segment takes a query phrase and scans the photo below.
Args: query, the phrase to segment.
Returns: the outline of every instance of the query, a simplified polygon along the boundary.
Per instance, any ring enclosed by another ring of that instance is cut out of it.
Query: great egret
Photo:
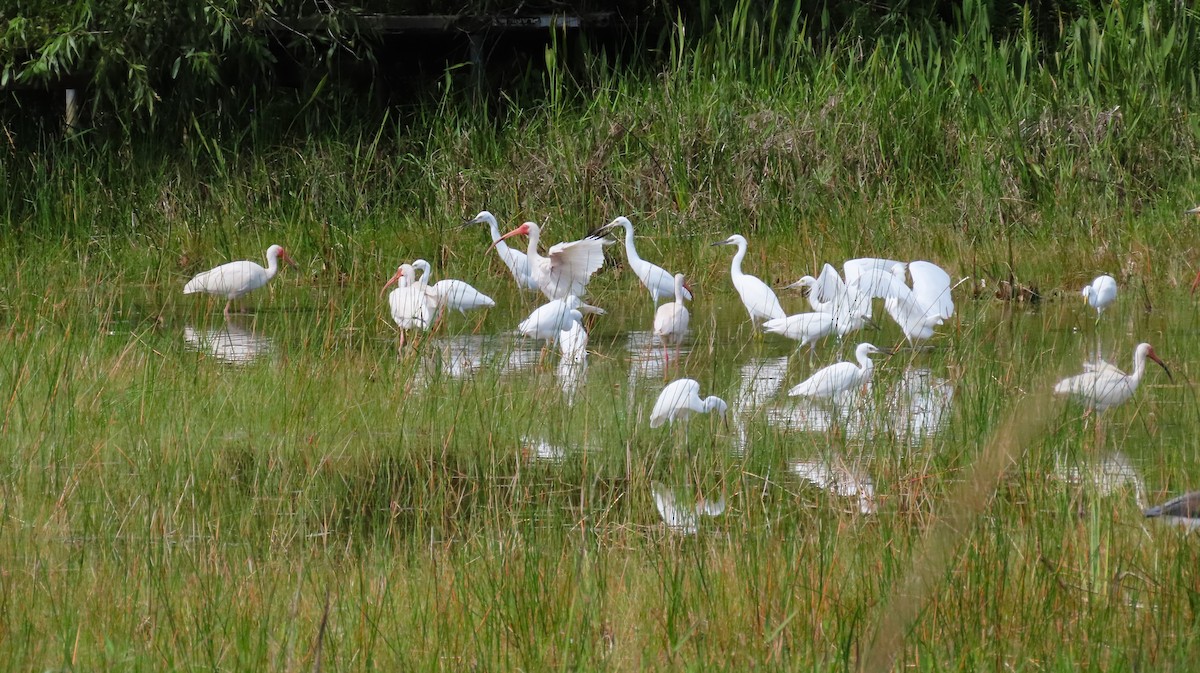
[[[1097,319],[1105,309],[1116,301],[1118,288],[1116,281],[1111,276],[1101,275],[1094,279],[1091,284],[1082,288],[1081,293],[1086,304],[1091,305],[1097,312]]]
[[[690,319],[690,314],[684,303],[685,298],[690,298],[690,294],[686,294],[685,278],[683,274],[676,274],[673,280],[675,301],[666,303],[658,307],[655,314],[653,325],[653,333],[663,344],[664,362],[668,357],[668,346],[672,345],[678,348],[686,336]]]
[[[497,220],[493,214],[486,210],[480,212],[476,217],[468,222],[464,226],[481,223],[488,225],[492,241],[499,257],[510,271],[520,290],[537,290],[538,288],[531,275],[530,266],[526,253],[511,248],[502,239]]]
[[[633,270],[641,282],[648,290],[655,305],[662,299],[670,297],[674,291],[672,274],[659,266],[642,259],[635,248],[633,227],[631,221],[622,215],[597,231],[591,238],[598,238],[618,227],[625,228],[625,247],[629,267]],[[685,287],[683,293],[684,297],[690,301],[692,297],[691,292]]]
[[[613,241],[588,238],[572,242],[559,243],[550,247],[548,256],[544,257],[538,252],[540,229],[536,223],[527,222],[503,235],[499,241],[493,243],[492,247],[498,246],[500,241],[516,235],[529,235],[527,254],[534,283],[549,300],[563,299],[569,296],[583,296],[586,291],[586,286],[592,274],[602,267],[604,261],[603,248]]]
[[[713,243],[712,246],[734,245],[738,247],[731,263],[731,275],[732,281],[753,323],[782,318],[786,316],[775,294],[768,285],[756,277],[742,273],[741,265],[746,253],[747,241],[743,236],[735,234],[722,241]]]
[[[252,261],[237,261],[224,264],[197,275],[185,284],[183,294],[204,293],[225,297],[227,301],[223,312],[228,317],[233,300],[263,286],[274,277],[278,270],[278,263],[280,259],[293,267],[297,266],[284,248],[278,245],[271,245],[266,252],[267,267],[265,268]]]
[[[443,309],[456,310],[465,316],[466,310],[495,307],[495,301],[477,290],[469,284],[463,281],[452,279],[444,279],[432,284],[429,288],[436,303],[438,313]],[[430,272],[430,265],[425,259],[418,259],[411,263],[414,270],[419,270],[423,273],[417,281],[428,284]]]
[[[763,332],[777,334],[800,342],[798,348],[802,348],[807,345],[834,332],[836,320],[833,313],[819,312],[809,312],[763,322]]]
[[[684,378],[674,381],[665,386],[654,404],[650,419],[650,428],[656,428],[666,423],[672,423],[676,420],[686,421],[691,414],[716,412],[724,419],[729,406],[720,397],[710,396],[703,399],[699,397],[700,385],[696,380]]]
[[[1053,388],[1056,394],[1068,395],[1078,401],[1090,410],[1100,412],[1128,401],[1133,396],[1145,371],[1147,357],[1162,367],[1172,382],[1173,378],[1168,367],[1156,354],[1152,346],[1147,343],[1141,343],[1135,348],[1133,359],[1134,365],[1132,374],[1126,374],[1107,362],[1087,363],[1083,373],[1063,379]]]
[[[788,395],[834,400],[868,382],[874,370],[874,363],[868,356],[887,352],[869,343],[861,343],[856,348],[855,355],[858,365],[848,362],[840,362],[820,369],[806,380],[790,389]]]
[[[906,284],[905,265],[899,263],[889,271],[873,269],[863,274],[855,284],[859,291],[871,297],[881,297],[885,299],[885,308],[900,327],[909,343],[930,338],[934,333],[934,329],[954,314],[954,306],[951,294],[952,286],[949,275],[935,264],[924,261],[915,261],[907,264],[907,270],[914,282],[911,288]]]
[[[1177,497],[1157,506],[1148,508],[1143,510],[1144,516],[1148,518],[1161,518],[1167,522],[1182,526],[1190,530],[1200,528],[1200,491],[1193,491]]]
[[[523,335],[535,339],[550,342],[558,341],[561,332],[573,329],[573,325],[581,321],[584,313],[605,314],[605,310],[584,304],[577,296],[571,295],[565,298],[553,300],[537,308],[524,320],[518,326],[517,331]]]

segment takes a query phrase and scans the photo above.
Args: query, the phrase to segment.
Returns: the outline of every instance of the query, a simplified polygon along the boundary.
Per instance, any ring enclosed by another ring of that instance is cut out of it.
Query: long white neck
[[[860,366],[861,376],[865,379],[871,376],[874,367],[874,363],[869,356],[869,352],[864,348],[859,348],[856,352],[856,358]]]
[[[631,264],[636,261],[642,261],[636,250],[634,240],[634,233],[632,225],[628,223],[623,223],[622,225],[625,230],[625,244],[627,257]]]
[[[417,277],[415,282],[418,284],[428,284],[428,276],[430,272],[430,266],[422,260],[418,260],[418,262],[413,265],[414,270],[421,270],[421,275]]]
[[[494,217],[486,219],[494,245],[502,256],[507,256],[509,247],[506,241],[502,240],[502,235],[499,229],[497,220]]]
[[[538,228],[531,227],[528,236],[528,247],[527,254],[530,260],[535,260],[540,258],[538,247],[540,240],[540,229]]]
[[[747,248],[747,244],[740,240],[737,244],[737,251],[733,257],[731,263],[731,276],[736,278],[744,275],[741,268],[742,262],[745,256]]]
[[[1132,372],[1128,377],[1128,381],[1130,385],[1136,387],[1140,381],[1145,371],[1147,356],[1147,352],[1139,347],[1135,350],[1133,368]]]
[[[681,306],[684,304],[683,289],[684,282],[682,278],[676,277],[674,285],[675,297],[675,302]]]

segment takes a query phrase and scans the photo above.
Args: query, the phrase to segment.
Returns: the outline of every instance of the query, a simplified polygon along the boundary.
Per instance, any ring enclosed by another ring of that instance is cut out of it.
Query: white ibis
[[[685,298],[690,298],[690,293],[687,293],[685,278],[684,274],[676,274],[673,279],[675,301],[666,303],[658,307],[655,313],[653,325],[653,334],[662,342],[665,361],[667,357],[668,346],[672,345],[678,348],[685,338],[689,326],[690,314],[684,303]]]
[[[618,227],[625,228],[625,248],[629,266],[650,293],[653,303],[657,306],[660,300],[670,298],[674,292],[673,275],[661,267],[642,259],[635,248],[633,226],[630,220],[621,215],[597,231],[592,237],[600,237]],[[689,302],[692,298],[691,292],[685,286],[683,295]]]
[[[401,347],[403,347],[407,330],[416,329],[429,330],[436,316],[437,304],[425,283],[416,281],[414,267],[409,264],[402,264],[384,286],[383,292],[393,283],[398,283],[398,287],[390,293],[388,298],[390,310],[393,319],[401,330]]]
[[[278,270],[280,258],[293,267],[297,266],[284,248],[278,245],[271,245],[266,252],[267,268],[251,261],[239,261],[227,263],[193,277],[184,287],[183,294],[206,293],[227,298],[224,313],[228,317],[233,300],[263,286],[274,277]]]
[[[463,226],[481,223],[488,224],[492,241],[499,257],[510,271],[520,290],[537,290],[537,286],[534,282],[530,272],[530,265],[526,253],[510,248],[502,239],[497,220],[493,214],[488,211],[481,211],[478,215]]]
[[[1085,302],[1096,310],[1098,318],[1106,308],[1116,301],[1118,288],[1116,281],[1111,276],[1101,275],[1094,279],[1090,285],[1082,288],[1081,293]]]
[[[747,241],[743,236],[735,234],[722,241],[713,243],[712,246],[734,245],[738,247],[731,263],[731,276],[733,284],[746,308],[753,323],[786,317],[784,312],[775,294],[768,285],[756,277],[742,273],[741,265],[746,253]]]
[[[465,316],[465,311],[483,308],[490,308],[495,306],[495,301],[477,290],[469,284],[463,281],[452,279],[443,279],[429,286],[430,291],[437,305],[436,313],[440,313],[442,308],[458,311]],[[430,264],[423,259],[417,259],[412,264],[413,269],[423,271],[419,281],[428,285],[430,270]]]
[[[691,414],[717,412],[724,420],[728,407],[727,403],[719,397],[710,396],[703,399],[699,397],[700,385],[696,380],[684,378],[674,381],[665,386],[656,401],[651,412],[650,423],[651,428],[656,428],[666,423],[672,423],[676,420],[686,421]]]
[[[855,355],[858,365],[848,362],[840,362],[820,369],[806,380],[790,389],[787,395],[826,399],[837,399],[846,393],[864,385],[869,381],[874,369],[874,363],[868,356],[886,352],[869,343],[861,343],[856,348]]]
[[[589,238],[572,242],[557,243],[550,248],[547,256],[543,257],[538,251],[540,228],[536,223],[527,222],[502,236],[500,240],[519,235],[527,235],[529,239],[527,255],[529,260],[531,276],[535,284],[549,300],[564,299],[569,296],[584,296],[589,278],[604,264],[603,249],[613,241]],[[500,245],[498,240],[492,247]]]
[[[1128,401],[1134,394],[1144,374],[1147,359],[1152,360],[1161,366],[1167,374],[1169,379],[1173,381],[1169,368],[1156,354],[1149,343],[1141,343],[1135,348],[1133,359],[1134,366],[1131,374],[1126,374],[1107,362],[1087,363],[1083,373],[1063,379],[1054,388],[1055,394],[1068,395],[1078,401],[1090,410],[1100,412]]]

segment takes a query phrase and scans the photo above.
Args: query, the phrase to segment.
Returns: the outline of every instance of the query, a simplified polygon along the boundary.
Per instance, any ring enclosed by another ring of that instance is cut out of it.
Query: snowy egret
[[[584,304],[577,296],[571,295],[563,299],[553,300],[537,308],[524,320],[518,326],[517,331],[523,335],[534,339],[554,342],[558,340],[561,332],[572,330],[574,324],[580,322],[584,313],[605,314],[605,310]]]
[[[1135,348],[1133,359],[1134,365],[1132,373],[1127,375],[1108,362],[1087,363],[1083,373],[1063,379],[1054,388],[1055,394],[1064,394],[1076,399],[1091,411],[1102,412],[1111,407],[1119,405],[1130,399],[1136,390],[1144,373],[1147,357],[1162,367],[1172,382],[1173,378],[1168,367],[1156,354],[1149,343],[1141,343]]]
[[[831,334],[835,331],[835,317],[833,313],[819,312],[809,312],[763,322],[763,332],[777,334],[800,342],[798,348],[802,348],[806,345]]]
[[[628,264],[642,283],[649,291],[653,302],[656,307],[661,299],[669,298],[674,293],[673,276],[663,268],[659,266],[642,259],[635,248],[633,227],[631,221],[623,215],[596,231],[591,238],[598,238],[619,227],[625,228],[625,246]],[[684,291],[684,297],[688,300],[692,299],[691,293],[685,286]]]
[[[1182,526],[1190,530],[1200,528],[1200,491],[1193,491],[1177,497],[1157,506],[1148,508],[1143,510],[1144,516],[1148,518],[1162,518],[1164,521]]]
[[[1097,311],[1097,318],[1102,314],[1103,310],[1115,302],[1118,289],[1115,279],[1107,275],[1101,275],[1094,279],[1091,284],[1080,290],[1085,302]]]
[[[869,343],[861,343],[856,347],[855,356],[859,366],[849,362],[840,362],[820,369],[806,380],[790,389],[787,395],[829,399],[836,399],[868,382],[874,370],[874,363],[868,356],[887,352]]]
[[[698,532],[699,516],[715,517],[723,513],[726,507],[725,501],[723,496],[715,502],[707,501],[702,498],[693,506],[688,507],[677,504],[675,493],[672,490],[657,482],[653,482],[651,488],[657,511],[664,523],[670,530],[685,535],[691,535]]]
[[[464,227],[474,224],[483,223],[488,225],[493,244],[497,251],[498,255],[513,276],[520,290],[538,290],[531,275],[529,261],[526,253],[511,248],[502,239],[497,220],[493,214],[486,210],[480,212],[475,218],[466,223]]]
[[[664,361],[668,359],[668,345],[674,345],[677,349],[686,336],[690,319],[690,314],[684,303],[685,298],[690,298],[690,294],[685,295],[686,290],[685,275],[676,273],[673,280],[675,298],[675,302],[668,302],[657,308],[653,324],[653,333],[662,343],[663,347]]]
[[[248,261],[237,261],[224,264],[196,275],[184,287],[182,294],[205,293],[228,298],[223,313],[228,317],[233,300],[263,286],[274,277],[278,270],[278,263],[281,259],[293,267],[297,266],[284,248],[278,245],[271,245],[266,252],[267,268],[254,262]]]
[[[728,408],[727,403],[719,397],[710,396],[702,400],[699,396],[700,385],[696,380],[684,378],[671,382],[662,390],[652,409],[650,423],[651,428],[656,428],[666,423],[673,423],[676,419],[686,422],[692,413],[707,413],[715,411],[724,419]]]
[[[603,249],[613,241],[588,238],[572,242],[563,242],[551,246],[547,256],[543,257],[538,251],[540,228],[536,223],[527,222],[502,236],[500,240],[493,243],[491,247],[497,247],[501,241],[513,236],[527,235],[529,239],[527,253],[532,280],[549,300],[563,299],[569,296],[583,296],[586,291],[586,286],[592,274],[602,267],[604,262]]]
[[[733,245],[738,248],[731,261],[731,275],[732,281],[753,323],[782,318],[786,316],[775,294],[768,285],[756,277],[743,273],[741,267],[747,248],[747,241],[743,236],[735,234],[722,241],[710,245],[715,246]]]
[[[469,284],[463,281],[452,279],[443,279],[429,286],[431,294],[437,305],[437,315],[443,309],[456,310],[465,316],[466,310],[495,307],[495,301],[477,290]],[[430,272],[430,265],[425,259],[419,259],[412,262],[412,267],[423,272],[418,282],[428,284]]]

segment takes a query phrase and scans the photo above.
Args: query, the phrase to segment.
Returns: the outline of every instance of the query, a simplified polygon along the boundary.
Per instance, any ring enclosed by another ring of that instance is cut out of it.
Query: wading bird
[[[775,294],[768,285],[756,277],[743,273],[741,267],[747,248],[747,241],[743,236],[735,234],[722,241],[710,245],[715,246],[733,245],[738,248],[731,261],[731,276],[733,284],[749,314],[752,322],[756,324],[767,320],[782,319],[786,316]]]
[[[887,352],[869,343],[861,343],[856,347],[855,356],[859,366],[849,362],[840,362],[820,369],[806,380],[790,389],[787,395],[836,400],[847,393],[866,384],[872,375],[875,363],[868,356]]]
[[[1111,407],[1119,405],[1129,400],[1136,390],[1144,373],[1147,357],[1162,367],[1172,382],[1173,378],[1168,367],[1156,354],[1149,343],[1141,343],[1135,348],[1133,359],[1134,365],[1132,374],[1126,374],[1107,362],[1087,363],[1083,373],[1063,379],[1054,388],[1054,393],[1068,395],[1083,404],[1087,409],[1102,412]]]
[[[437,306],[436,314],[440,314],[442,309],[456,310],[465,316],[465,311],[496,306],[494,300],[480,292],[466,282],[453,279],[443,279],[428,287]],[[423,273],[417,281],[427,285],[430,272],[430,265],[426,260],[418,259],[412,263],[413,270],[419,270]]]
[[[885,308],[900,327],[909,343],[930,338],[934,333],[934,329],[954,314],[954,306],[951,294],[952,286],[949,275],[935,264],[924,261],[915,261],[906,265],[898,264],[889,271],[873,269],[863,274],[856,284],[857,288],[867,296],[885,298]],[[907,286],[905,266],[912,277],[912,287]]]
[[[538,290],[531,275],[529,262],[526,253],[510,248],[502,239],[497,220],[493,214],[488,211],[481,211],[475,218],[466,223],[464,227],[474,224],[483,223],[488,225],[493,244],[497,251],[498,256],[510,271],[520,290]]]
[[[281,259],[293,267],[297,266],[282,246],[272,244],[265,253],[268,265],[266,269],[253,261],[239,261],[227,263],[193,277],[184,287],[183,294],[205,293],[228,298],[223,312],[228,317],[233,300],[263,286],[274,277],[278,270],[278,263]]]
[[[1091,305],[1097,312],[1097,319],[1107,307],[1115,302],[1118,288],[1115,279],[1107,275],[1101,275],[1094,279],[1091,284],[1082,288],[1081,293],[1086,304]]]
[[[536,223],[527,222],[502,236],[500,240],[493,243],[491,247],[497,247],[501,241],[513,236],[524,235],[529,236],[527,253],[532,280],[549,300],[563,299],[569,296],[583,296],[590,278],[604,263],[603,248],[613,241],[588,238],[572,242],[557,243],[549,249],[548,256],[543,257],[538,251],[540,228]]]
[[[831,334],[835,331],[836,320],[834,314],[822,312],[809,312],[763,322],[763,332],[777,334],[800,342],[798,348],[802,348],[806,345]]]
[[[690,293],[686,294],[685,275],[676,273],[673,279],[675,301],[666,303],[658,307],[655,314],[653,325],[653,334],[662,342],[664,362],[668,360],[668,348],[671,344],[678,350],[686,335],[690,319],[690,314],[684,303],[685,298],[690,299]]]
[[[612,231],[616,228],[621,227],[625,229],[625,248],[629,266],[650,293],[653,302],[656,307],[660,300],[668,298],[673,294],[673,276],[663,268],[659,266],[642,259],[638,254],[634,242],[634,233],[632,223],[625,216],[620,216],[597,231],[591,238],[598,238]],[[692,298],[691,291],[684,287],[684,296],[689,302]]]
[[[393,319],[401,330],[400,341],[401,348],[405,345],[407,331],[413,329],[429,330],[437,312],[437,304],[425,283],[417,281],[414,268],[411,264],[406,263],[399,266],[396,272],[385,284],[382,291],[386,291],[393,282],[399,286],[389,294],[388,298],[390,311]]]
[[[565,298],[553,300],[537,308],[524,320],[518,326],[517,331],[524,336],[553,343],[559,339],[561,332],[572,330],[574,325],[580,322],[584,313],[604,315],[605,310],[585,304],[574,294]]]
[[[1193,491],[1177,497],[1157,506],[1148,508],[1143,510],[1144,516],[1148,518],[1161,518],[1167,522],[1185,527],[1190,530],[1200,528],[1200,491]]]
[[[699,396],[700,384],[692,379],[679,379],[668,384],[659,395],[652,409],[650,421],[651,428],[656,428],[666,423],[672,423],[677,419],[686,422],[692,413],[707,413],[715,411],[724,419],[728,408],[727,403],[719,397],[710,396],[702,400]]]

